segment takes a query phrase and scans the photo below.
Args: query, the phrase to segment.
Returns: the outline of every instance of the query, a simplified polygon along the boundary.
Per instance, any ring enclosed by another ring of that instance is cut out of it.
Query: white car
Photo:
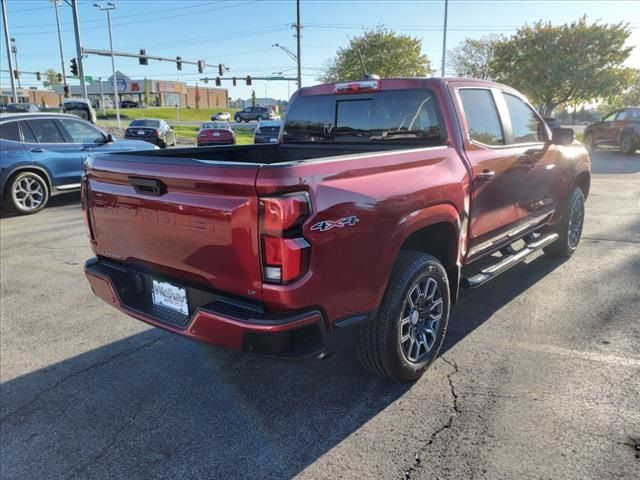
[[[214,121],[228,121],[232,118],[229,112],[217,112],[216,114],[212,115],[211,120]]]

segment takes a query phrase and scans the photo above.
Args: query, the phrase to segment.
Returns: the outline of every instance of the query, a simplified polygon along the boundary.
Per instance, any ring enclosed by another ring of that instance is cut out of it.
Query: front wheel
[[[562,218],[555,227],[555,231],[560,236],[557,240],[543,249],[544,253],[553,257],[568,258],[575,252],[580,241],[583,228],[585,211],[585,198],[581,189],[577,187],[572,192],[565,207]]]
[[[622,135],[620,143],[620,149],[622,153],[626,155],[630,155],[634,153],[638,146],[635,141],[631,133],[626,132]]]
[[[394,268],[376,319],[356,329],[356,351],[361,362],[366,369],[373,373],[397,382],[411,382],[419,379],[437,357],[444,338],[449,317],[450,297],[447,274],[442,264],[431,255],[412,251],[401,251]]]
[[[33,214],[43,209],[47,204],[49,197],[49,190],[46,181],[39,175],[33,172],[23,172],[16,175],[11,181],[5,195],[5,200],[9,209],[18,214],[24,215]]]
[[[236,123],[240,123],[241,121],[241,117],[237,116],[236,117],[235,115],[234,120]]]

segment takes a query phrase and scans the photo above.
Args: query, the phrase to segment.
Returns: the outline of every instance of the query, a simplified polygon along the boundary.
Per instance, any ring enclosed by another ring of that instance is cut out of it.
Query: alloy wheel
[[[12,194],[15,204],[20,206],[20,208],[26,212],[38,209],[44,201],[46,196],[45,187],[41,182],[41,181],[33,176],[28,175],[21,178],[13,184]]]
[[[581,237],[584,219],[584,203],[582,198],[577,198],[572,206],[569,218],[568,231],[568,241],[570,248],[576,248]]]
[[[403,355],[408,362],[415,364],[419,364],[426,358],[436,342],[439,324],[443,316],[443,300],[439,285],[435,278],[428,275],[423,275],[416,280],[409,289],[402,307],[398,327],[398,340]]]

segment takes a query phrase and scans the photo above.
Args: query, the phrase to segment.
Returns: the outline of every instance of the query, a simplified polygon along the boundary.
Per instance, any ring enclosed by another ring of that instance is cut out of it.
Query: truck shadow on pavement
[[[413,386],[394,384],[371,376],[358,365],[347,338],[337,353],[326,360],[292,363],[249,357],[190,342],[155,329],[150,329],[6,382],[0,388],[2,435],[0,443],[4,478],[185,478],[290,478],[303,470],[405,394]],[[492,314],[558,267],[560,262],[541,256],[495,280],[487,290],[465,291],[454,309],[442,355],[453,356],[451,349],[491,318]]]

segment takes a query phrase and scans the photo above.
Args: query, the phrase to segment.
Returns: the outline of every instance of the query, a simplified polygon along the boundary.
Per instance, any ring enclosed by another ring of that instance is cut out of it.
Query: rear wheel
[[[409,382],[417,380],[436,359],[444,338],[448,322],[450,302],[448,281],[445,269],[437,259],[427,254],[410,251],[401,251],[395,265],[378,314],[376,319],[356,329],[356,351],[363,366],[371,372],[398,382]]]
[[[585,200],[584,195],[581,189],[576,187],[571,194],[565,207],[562,218],[556,226],[555,231],[560,236],[557,240],[543,249],[546,254],[554,257],[567,258],[571,256],[577,248],[580,241],[584,223],[585,205]]]
[[[236,123],[240,123],[241,121],[241,117],[240,117],[236,115],[235,117],[234,115],[234,120]]]
[[[632,134],[627,132],[622,135],[620,143],[620,149],[623,154],[629,155],[633,154],[638,147]]]
[[[39,175],[33,172],[23,172],[15,175],[9,183],[5,195],[5,201],[8,208],[15,213],[23,215],[32,214],[42,210],[47,204],[49,197],[49,190],[46,181]]]

